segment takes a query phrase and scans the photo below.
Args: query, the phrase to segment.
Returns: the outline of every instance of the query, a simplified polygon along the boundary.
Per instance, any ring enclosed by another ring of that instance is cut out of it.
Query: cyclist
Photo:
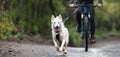
[[[96,42],[95,39],[94,35],[95,33],[95,28],[94,15],[95,11],[94,13],[94,5],[90,5],[88,8],[88,12],[89,10],[91,16],[90,19],[91,24],[90,22],[91,28],[91,35],[90,38],[91,36],[90,41],[91,43],[95,43]],[[77,11],[76,16],[77,22],[76,31],[79,32],[80,32],[81,24],[81,16],[82,8],[84,7],[80,6],[78,7],[80,7]],[[94,0],[77,0],[76,4],[80,4],[84,3],[85,4],[94,4]],[[73,8],[75,6],[74,1],[75,0],[70,0],[70,2],[69,7]],[[102,1],[103,0],[98,0],[98,2],[97,6],[100,8],[103,6]],[[82,33],[82,38],[84,34],[85,33]]]

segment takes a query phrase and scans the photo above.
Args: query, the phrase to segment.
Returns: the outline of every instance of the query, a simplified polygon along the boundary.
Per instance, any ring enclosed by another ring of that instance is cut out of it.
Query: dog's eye
[[[59,21],[58,23],[60,23]]]

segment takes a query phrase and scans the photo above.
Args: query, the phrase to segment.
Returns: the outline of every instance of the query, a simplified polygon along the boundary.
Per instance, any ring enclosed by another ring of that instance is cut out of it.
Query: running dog
[[[52,36],[53,40],[55,46],[57,50],[57,51],[64,52],[62,53],[67,54],[67,50],[66,50],[69,40],[69,35],[68,30],[64,25],[63,21],[62,20],[62,16],[61,15],[54,17],[54,15],[52,15],[51,20]]]

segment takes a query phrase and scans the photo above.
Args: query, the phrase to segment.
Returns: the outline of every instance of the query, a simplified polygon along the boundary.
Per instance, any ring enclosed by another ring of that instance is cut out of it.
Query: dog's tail
[[[55,15],[54,8],[52,1],[53,0],[49,0],[50,7],[52,11],[52,15],[56,16]]]

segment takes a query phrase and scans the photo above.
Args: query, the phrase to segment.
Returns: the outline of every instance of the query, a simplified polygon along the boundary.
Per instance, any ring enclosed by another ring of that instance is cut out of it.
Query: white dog
[[[64,25],[62,20],[62,16],[60,15],[56,17],[55,18],[52,14],[51,20],[52,24],[51,22],[52,33],[53,41],[55,46],[57,50],[57,51],[64,52],[62,53],[67,54],[67,50],[66,50],[69,40],[69,34],[67,29]]]

